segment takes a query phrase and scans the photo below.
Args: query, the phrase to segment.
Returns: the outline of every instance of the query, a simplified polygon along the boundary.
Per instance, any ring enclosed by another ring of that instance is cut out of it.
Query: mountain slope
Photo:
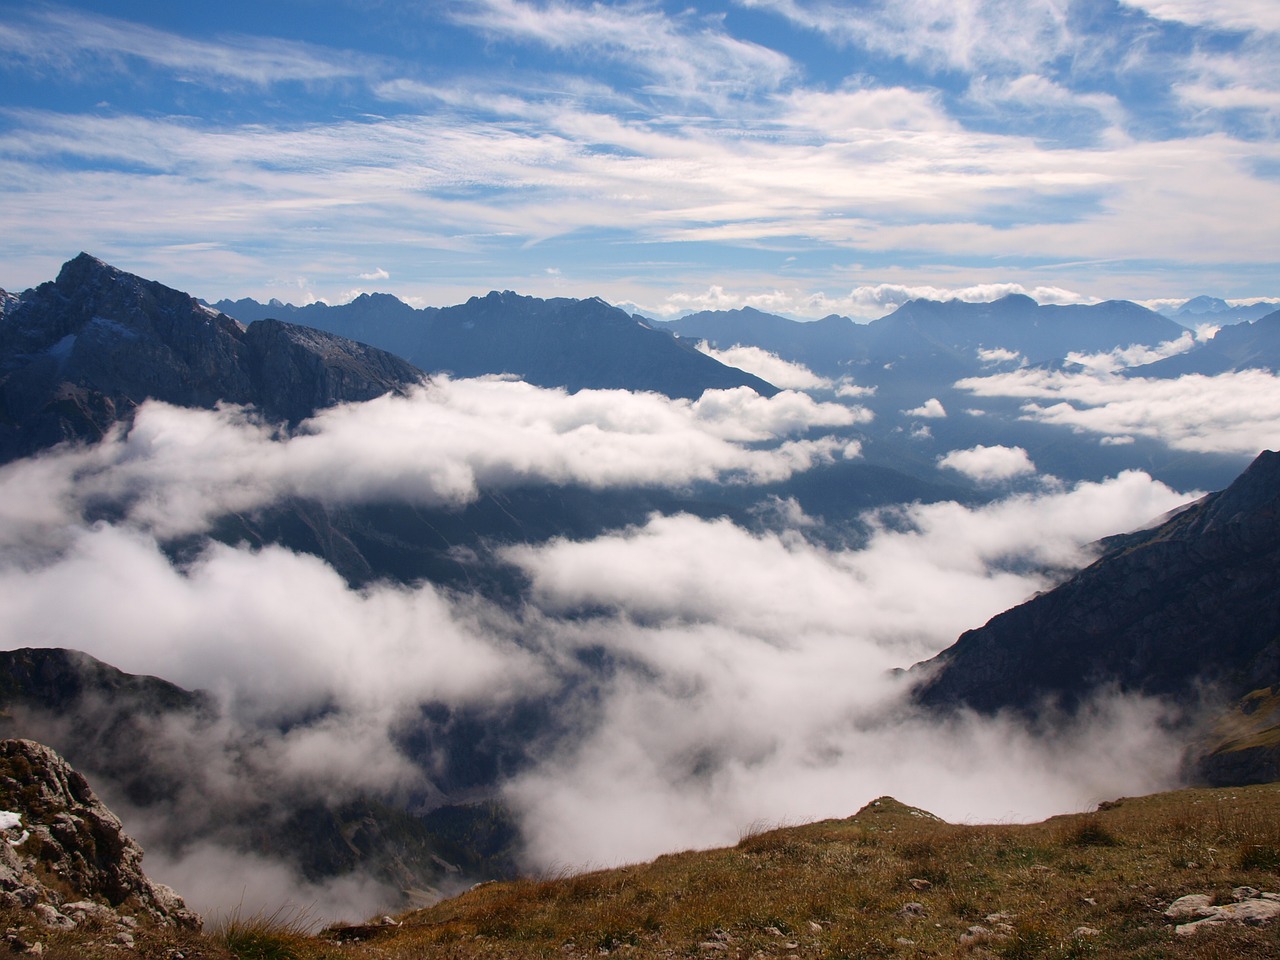
[[[345,306],[314,304],[302,307],[273,303],[264,306],[251,300],[220,301],[216,307],[242,319],[286,318],[359,339],[393,351],[426,371],[466,377],[507,373],[539,386],[570,389],[621,389],[658,392],[674,398],[697,398],[706,390],[747,386],[768,397],[778,392],[777,388],[758,377],[727,366],[599,299],[537,298],[496,291],[455,306],[416,310],[388,295],[363,295]]]
[[[1180,792],[1105,802],[1098,811],[1057,817],[1038,824],[956,825],[886,796],[872,801],[851,817],[747,834],[734,848],[673,853],[650,862],[574,876],[487,885],[401,918],[399,926],[337,928],[323,935],[354,939],[343,956],[373,959],[584,956],[768,958],[772,957],[1041,958],[1274,958],[1280,882],[1280,796],[1273,786],[1245,790]],[[1228,917],[1248,909],[1251,919],[1188,927],[1202,916]],[[309,955],[305,940],[290,943],[301,956]],[[1250,904],[1216,912],[1211,904]]]
[[[188,407],[211,407],[220,401],[253,405],[269,418],[296,421],[334,403],[368,399],[421,382],[423,372],[384,351],[328,334],[284,323],[255,324],[246,329],[233,319],[199,304],[187,294],[124,272],[83,253],[63,266],[57,279],[6,301],[0,320],[0,463],[68,439],[96,440],[148,398]]]
[[[1095,692],[1109,689],[1168,697],[1191,704],[1203,695],[1233,700],[1280,682],[1280,454],[1264,451],[1230,488],[1206,497],[1152,529],[1111,539],[1103,556],[1060,586],[997,616],[981,628],[964,633],[953,646],[917,668],[925,677],[915,692],[917,703],[936,708],[968,707],[987,713],[1010,708],[1034,714],[1048,701],[1073,710]]]
[[[1280,370],[1280,311],[1274,311],[1256,320],[1224,327],[1210,340],[1185,353],[1127,370],[1129,376],[1172,378],[1189,374],[1216,375],[1227,372],[1248,369]]]

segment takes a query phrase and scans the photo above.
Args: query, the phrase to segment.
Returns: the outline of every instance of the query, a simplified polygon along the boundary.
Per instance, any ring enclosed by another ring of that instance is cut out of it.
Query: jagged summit
[[[598,298],[542,298],[495,290],[450,307],[416,309],[389,295],[365,295],[338,307],[323,304],[269,309],[252,301],[220,301],[216,306],[246,321],[274,315],[353,337],[394,352],[426,371],[465,377],[499,374],[514,375],[538,386],[569,389],[621,389],[658,392],[673,397],[696,399],[707,390],[746,386],[767,397],[777,393],[777,388],[759,377],[721,363],[646,321]]]
[[[254,405],[270,418],[296,421],[336,402],[367,399],[421,381],[423,372],[390,354],[340,337],[284,323],[244,325],[187,294],[123,271],[83,252],[63,266],[56,279],[24,293],[0,315],[0,462],[70,439],[96,440],[148,398],[191,407],[211,407],[220,401]]]

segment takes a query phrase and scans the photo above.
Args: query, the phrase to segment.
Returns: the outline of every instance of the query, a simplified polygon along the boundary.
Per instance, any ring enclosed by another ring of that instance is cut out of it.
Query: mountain
[[[978,349],[1017,351],[1030,363],[1059,360],[1071,352],[1092,353],[1135,344],[1154,345],[1180,337],[1185,328],[1169,319],[1128,301],[1112,301],[1091,305],[1040,305],[1028,296],[1012,295],[987,303],[919,299],[909,301],[887,316],[863,325],[834,315],[811,323],[792,321],[750,309],[705,312],[654,325],[723,348],[739,344],[760,346],[830,377],[853,373],[861,383],[884,384],[901,379],[907,366],[913,379],[927,378],[938,385],[982,371]]]
[[[83,253],[64,265],[56,280],[0,302],[0,463],[67,439],[96,440],[148,398],[182,406],[211,407],[220,401],[253,405],[269,418],[296,422],[329,405],[404,390],[424,379],[421,371],[389,353],[329,334],[277,321],[255,323],[246,328],[232,318],[204,306],[186,294],[124,272]]]
[[[1263,452],[1235,482],[1149,529],[1104,541],[1105,550],[1095,562],[1063,583],[969,631],[933,659],[913,668],[923,677],[913,696],[923,706],[947,709],[966,707],[988,714],[1008,709],[1036,715],[1048,704],[1071,712],[1100,691],[1147,694],[1191,706],[1206,697],[1211,704],[1248,700],[1274,723],[1248,732],[1256,746],[1270,729],[1273,746],[1254,755],[1248,780],[1280,778],[1280,717],[1274,716],[1268,697],[1280,688],[1280,453]],[[1223,744],[1204,743],[1201,752],[1211,753]]]
[[[1258,319],[1276,310],[1277,304],[1273,302],[1262,302],[1234,306],[1219,298],[1201,295],[1191,299],[1175,309],[1160,312],[1188,326],[1204,323],[1231,324]]]
[[[1280,370],[1280,309],[1251,322],[1242,322],[1223,327],[1212,339],[1198,345],[1190,351],[1149,364],[1130,368],[1124,372],[1129,376],[1171,378],[1191,374],[1214,375],[1248,369]]]
[[[570,389],[621,389],[658,392],[671,397],[696,399],[706,390],[747,386],[768,397],[778,389],[760,378],[725,365],[598,298],[580,299],[543,299],[496,291],[455,306],[417,310],[386,294],[362,295],[347,305],[333,306],[319,304],[297,307],[273,301],[265,306],[252,300],[219,301],[215,307],[241,319],[283,317],[367,342],[394,352],[427,371],[465,377],[507,373],[539,386]]]
[[[799,322],[747,307],[725,311],[703,311],[670,321],[648,321],[655,327],[686,338],[706,341],[716,348],[725,349],[738,344],[756,346],[827,376],[838,376],[849,371],[849,365],[865,357],[866,328],[845,317],[830,315],[817,321]]]

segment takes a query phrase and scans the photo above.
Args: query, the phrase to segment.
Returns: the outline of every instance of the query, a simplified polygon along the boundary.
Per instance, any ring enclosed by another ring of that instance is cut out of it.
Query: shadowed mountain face
[[[0,304],[0,463],[67,439],[98,440],[116,421],[127,419],[141,402],[151,398],[186,407],[211,407],[220,401],[255,405],[267,418],[296,421],[334,403],[368,399],[421,382],[423,372],[389,353],[325,333],[278,322],[254,324],[247,328],[180,292],[116,269],[83,253],[63,266],[58,278]]]
[[[1072,711],[1094,693],[1107,688],[1165,697],[1193,705],[1204,694],[1233,701],[1280,683],[1280,453],[1263,452],[1236,482],[1150,529],[1104,541],[1106,552],[1093,564],[1064,583],[962,635],[955,644],[918,668],[926,677],[915,693],[916,702],[935,708],[967,707],[989,714],[1008,708],[1033,714],[1050,702]]]
[[[600,299],[533,298],[507,291],[490,293],[455,306],[416,310],[388,295],[364,295],[340,307],[316,304],[300,307],[273,302],[264,305],[250,299],[218,302],[217,308],[246,321],[271,317],[293,320],[392,350],[426,371],[466,377],[508,373],[538,386],[570,389],[621,389],[658,392],[673,398],[697,398],[706,390],[747,386],[768,397],[778,393],[777,388],[758,377],[719,362]]]

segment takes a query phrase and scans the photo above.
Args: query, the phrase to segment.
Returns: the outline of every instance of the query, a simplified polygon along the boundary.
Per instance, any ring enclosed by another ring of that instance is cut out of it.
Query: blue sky
[[[879,315],[911,296],[986,298],[1015,289],[1052,303],[1118,297],[1149,301],[1207,293],[1234,299],[1280,295],[1280,5],[1273,0],[927,0],[731,0],[697,5],[520,1],[283,0],[196,5],[122,0],[55,4],[4,1],[0,25],[0,286],[17,291],[46,279],[80,249],[197,295],[341,301],[361,291],[389,291],[417,304],[450,304],[493,288],[544,296],[599,296],[662,316],[693,309],[750,305],[802,317]]]

